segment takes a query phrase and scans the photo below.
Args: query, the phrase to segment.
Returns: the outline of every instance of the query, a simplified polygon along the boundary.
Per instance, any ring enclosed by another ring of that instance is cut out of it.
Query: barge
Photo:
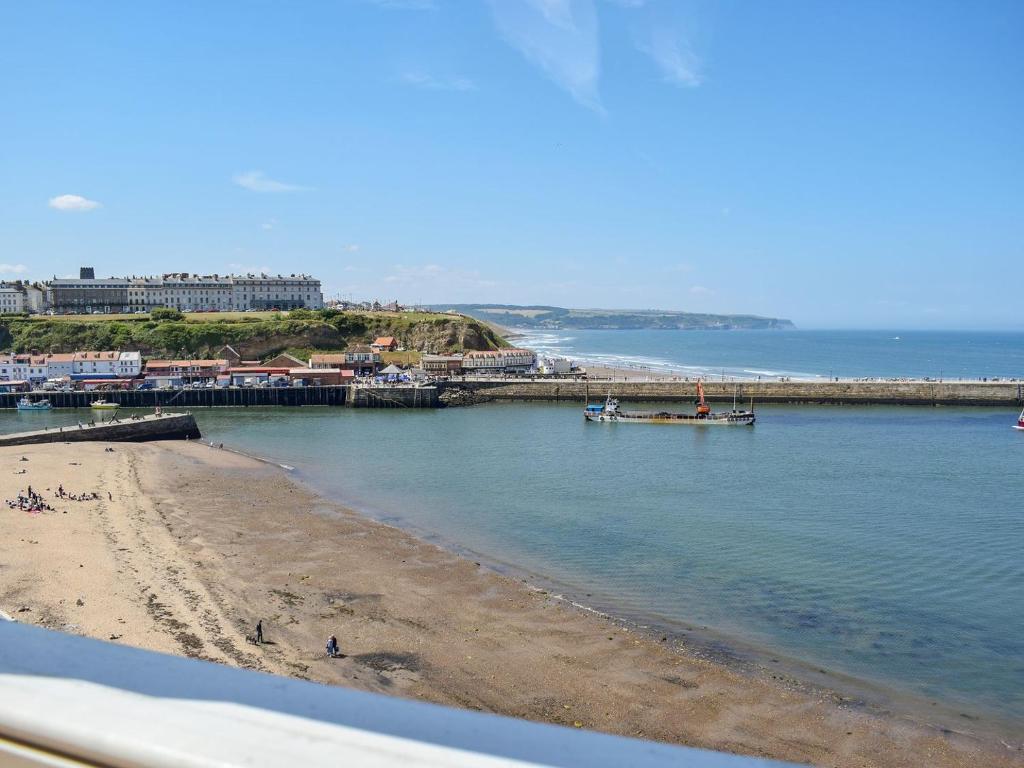
[[[705,399],[702,381],[697,381],[697,397],[695,412],[691,414],[665,411],[628,411],[620,409],[618,400],[612,397],[610,392],[603,404],[587,404],[584,413],[584,419],[589,422],[614,423],[622,422],[630,423],[671,424],[752,426],[756,419],[752,403],[750,410],[738,410],[735,405],[731,411],[713,412]]]

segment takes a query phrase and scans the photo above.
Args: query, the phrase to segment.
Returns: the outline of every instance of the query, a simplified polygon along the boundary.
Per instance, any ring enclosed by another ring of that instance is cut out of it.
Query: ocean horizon
[[[515,344],[536,350],[539,354],[568,357],[585,365],[621,368],[643,373],[689,376],[724,376],[731,379],[772,379],[885,378],[980,379],[1024,377],[1024,331],[791,330],[674,330],[670,329],[616,330],[542,330],[512,327]]]

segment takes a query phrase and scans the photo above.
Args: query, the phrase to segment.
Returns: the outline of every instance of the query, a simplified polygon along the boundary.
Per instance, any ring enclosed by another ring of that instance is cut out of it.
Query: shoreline
[[[898,688],[881,680],[870,679],[829,667],[827,663],[798,657],[737,634],[685,620],[652,615],[617,602],[614,597],[594,599],[580,587],[509,561],[476,550],[416,525],[399,515],[377,511],[342,498],[339,504],[372,522],[397,530],[521,585],[526,589],[562,603],[572,610],[598,617],[620,628],[677,652],[697,657],[741,674],[766,676],[793,690],[823,697],[876,716],[897,718],[928,728],[971,735],[964,725],[970,725],[976,734],[999,740],[1013,738],[1017,731],[1013,718],[966,701],[957,703]],[[325,493],[298,468],[292,478],[316,495]],[[283,466],[273,460],[252,456],[273,466]]]
[[[689,641],[679,648],[618,621],[572,607],[573,597],[555,596],[445,550],[387,522],[379,522],[312,492],[273,465],[199,443],[152,445],[74,446],[51,445],[4,451],[4,456],[25,453],[32,486],[100,481],[117,493],[111,501],[75,503],[72,509],[34,516],[4,507],[13,546],[2,557],[8,578],[0,597],[0,607],[18,619],[93,636],[285,674],[546,721],[756,755],[823,764],[899,765],[927,753],[931,765],[1019,765],[1021,751],[1007,752],[991,739],[950,733],[859,710],[819,691],[793,690],[762,675],[746,675],[699,655]],[[243,635],[256,615],[264,616],[274,646],[247,646]],[[322,637],[334,630],[349,658],[334,664],[321,658]],[[6,498],[25,479],[5,473],[0,480]],[[49,551],[37,549],[45,528]]]

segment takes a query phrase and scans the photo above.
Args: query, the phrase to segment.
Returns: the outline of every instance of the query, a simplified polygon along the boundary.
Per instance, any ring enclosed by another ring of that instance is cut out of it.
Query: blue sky
[[[1024,328],[1024,2],[691,2],[687,0],[360,0],[323,2],[38,2],[0,4],[0,278],[46,277],[93,264],[102,275],[170,271],[305,271],[321,276],[329,295],[434,303],[470,301],[756,313],[788,317],[803,327]]]

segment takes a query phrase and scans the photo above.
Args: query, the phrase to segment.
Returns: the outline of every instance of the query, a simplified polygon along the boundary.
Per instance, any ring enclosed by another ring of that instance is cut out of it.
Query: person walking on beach
[[[256,641],[259,645],[263,643],[263,635],[262,620],[258,620],[255,630],[256,634]]]
[[[335,658],[339,655],[337,639],[333,634],[327,640],[326,650],[329,658]]]

